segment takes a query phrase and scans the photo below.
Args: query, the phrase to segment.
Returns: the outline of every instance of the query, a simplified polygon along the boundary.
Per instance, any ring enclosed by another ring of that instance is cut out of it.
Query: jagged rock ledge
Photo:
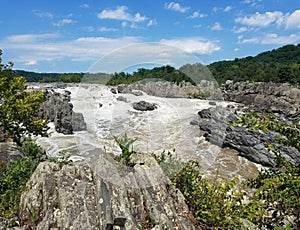
[[[199,117],[199,121],[193,123],[193,125],[198,125],[199,127],[204,133],[206,140],[213,144],[223,147],[228,147],[237,150],[240,156],[242,156],[253,162],[266,166],[272,167],[276,166],[274,159],[275,153],[267,147],[271,143],[276,148],[277,152],[289,162],[295,165],[300,165],[300,153],[296,148],[288,146],[284,146],[276,140],[277,133],[271,131],[253,130],[243,127],[235,127],[229,124],[235,123],[239,118],[239,116],[236,109],[233,108],[213,107],[211,108],[202,110],[198,112]]]
[[[174,188],[169,179],[163,175],[161,168],[151,156],[144,154],[136,154],[133,159],[134,162],[139,162],[134,167],[125,169],[116,165],[113,159],[105,155],[99,150],[94,150],[91,154],[90,161],[81,161],[73,164],[64,165],[61,169],[57,164],[49,162],[44,162],[40,164],[28,182],[21,198],[20,212],[24,220],[34,222],[37,229],[135,229],[196,229],[190,216],[182,194]]]
[[[55,128],[57,132],[65,134],[71,134],[75,131],[81,131],[86,129],[86,124],[83,117],[82,113],[77,113],[73,111],[73,106],[70,102],[71,94],[69,91],[65,90],[63,94],[56,92],[52,89],[46,89],[46,101],[42,103],[40,107],[39,116],[52,122],[54,122]]]
[[[231,101],[244,104],[250,107],[250,110],[265,112],[272,112],[280,115],[284,119],[294,119],[299,118],[300,114],[300,88],[294,85],[286,84],[273,83],[257,82],[252,83],[250,82],[238,82],[234,83],[231,81],[227,81],[222,87],[224,94],[224,99],[227,101]]]

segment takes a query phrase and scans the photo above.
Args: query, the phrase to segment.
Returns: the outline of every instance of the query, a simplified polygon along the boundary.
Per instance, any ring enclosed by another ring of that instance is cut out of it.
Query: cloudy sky
[[[300,0],[233,0],[229,1],[219,0],[164,1],[154,0],[150,1],[92,0],[55,0],[49,1],[25,0],[1,0],[0,15],[0,48],[3,52],[3,62],[13,61],[16,69],[21,69],[42,72],[85,72],[104,57],[114,57],[113,63],[118,63],[116,56],[112,55],[117,50],[133,45],[131,49],[125,48],[124,52],[133,56],[145,56],[136,50],[146,53],[152,53],[162,45],[179,49],[196,57],[205,65],[215,61],[255,55],[260,52],[277,48],[286,44],[300,44]],[[171,54],[178,57],[177,51]],[[155,48],[149,44],[156,44]],[[139,44],[136,48],[135,44]]]

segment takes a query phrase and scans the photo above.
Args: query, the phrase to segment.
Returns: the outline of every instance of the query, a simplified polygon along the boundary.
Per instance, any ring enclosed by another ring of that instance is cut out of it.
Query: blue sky
[[[1,0],[0,15],[0,48],[3,52],[3,62],[13,61],[16,69],[21,69],[40,72],[85,72],[99,60],[103,57],[116,58],[111,54],[118,50],[133,45],[131,50],[125,49],[131,55],[125,58],[145,56],[137,50],[142,49],[144,53],[151,53],[155,50],[150,44],[174,47],[197,57],[200,62],[207,64],[217,61],[255,55],[263,51],[270,50],[288,44],[300,44],[300,0],[238,0],[226,1],[222,0],[160,1],[156,0],[148,1],[88,0],[59,0],[46,1],[28,0]],[[172,64],[170,60],[165,62]]]

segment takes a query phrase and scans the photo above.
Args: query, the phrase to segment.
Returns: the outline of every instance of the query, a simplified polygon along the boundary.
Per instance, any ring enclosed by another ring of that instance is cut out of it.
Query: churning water
[[[242,176],[243,177],[254,176],[257,172],[257,166],[243,158],[239,157],[236,152],[226,149],[222,149],[210,144],[201,136],[201,132],[197,126],[189,124],[192,121],[198,120],[197,112],[202,109],[212,107],[207,100],[179,98],[163,98],[146,95],[144,92],[142,96],[136,96],[132,94],[113,94],[108,87],[104,85],[88,84],[82,84],[75,86],[70,86],[65,89],[55,89],[59,92],[66,90],[71,91],[71,102],[74,106],[74,111],[82,113],[87,124],[87,130],[76,132],[72,135],[65,135],[56,133],[52,124],[50,124],[52,135],[48,138],[39,138],[37,141],[46,151],[49,156],[56,156],[61,150],[65,150],[72,154],[72,160],[84,159],[89,151],[96,149],[103,149],[103,154],[119,154],[120,150],[114,140],[114,136],[121,137],[126,134],[129,137],[136,140],[133,144],[133,148],[137,151],[144,153],[160,153],[164,151],[175,151],[175,156],[185,161],[193,159],[201,161],[202,172],[208,175],[217,174],[222,177]],[[157,109],[152,111],[138,111],[132,108],[132,102],[137,102],[143,100],[157,105]],[[216,101],[217,106],[227,106],[230,102],[220,101]]]

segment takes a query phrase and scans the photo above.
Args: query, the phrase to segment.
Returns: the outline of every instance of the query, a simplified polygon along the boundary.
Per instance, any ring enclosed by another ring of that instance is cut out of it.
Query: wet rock
[[[132,104],[134,109],[141,111],[151,111],[156,109],[157,108],[156,104],[147,102],[145,101],[138,101],[140,102],[135,102]]]
[[[217,105],[215,101],[209,101],[209,105],[213,105],[213,106]]]
[[[65,165],[60,169],[58,165],[51,162],[44,162],[39,165],[27,184],[24,192],[22,193],[20,207],[20,215],[24,218],[32,217],[31,213],[36,213],[35,220],[38,229],[49,229],[53,228],[62,229],[136,229],[142,228],[161,229],[195,229],[191,219],[182,194],[174,188],[170,180],[164,175],[160,167],[154,159],[146,154],[138,154],[131,160],[145,163],[143,164],[138,164],[129,170],[123,167],[123,170],[117,166],[115,161],[98,150],[94,150],[88,154],[87,161],[76,162],[72,165]]]
[[[72,125],[73,131],[79,131],[86,130],[86,124],[84,120],[84,118],[82,113],[77,113],[73,112],[72,115]]]
[[[111,88],[110,90],[113,94],[117,94],[117,89],[115,88]]]
[[[217,108],[204,109],[198,112],[199,118],[199,126],[202,131],[204,131],[204,138],[211,143],[223,147],[228,147],[237,150],[240,156],[242,156],[253,162],[266,166],[274,167],[275,163],[274,159],[275,153],[268,149],[268,144],[272,144],[276,148],[278,153],[288,161],[295,165],[300,165],[300,152],[293,147],[284,146],[278,143],[276,137],[278,134],[270,131],[252,130],[245,127],[235,127],[228,124],[231,124],[238,120],[238,116],[234,110],[229,108],[215,107]]]
[[[116,99],[119,101],[127,102],[127,98],[122,96],[120,96]]]
[[[141,91],[136,90],[132,91],[132,94],[136,96],[142,96],[143,94],[143,92]]]
[[[57,132],[65,134],[71,134],[75,131],[80,131],[86,129],[86,124],[84,121],[84,116],[80,113],[75,113],[73,110],[73,106],[70,102],[71,92],[65,91],[63,95],[53,90],[46,90],[46,96],[47,100],[40,106],[39,115],[42,118],[47,119],[52,122],[54,122],[55,128]]]
[[[199,110],[198,114],[200,117],[201,118],[207,119],[211,119],[211,110],[209,109],[204,109],[200,111]]]

